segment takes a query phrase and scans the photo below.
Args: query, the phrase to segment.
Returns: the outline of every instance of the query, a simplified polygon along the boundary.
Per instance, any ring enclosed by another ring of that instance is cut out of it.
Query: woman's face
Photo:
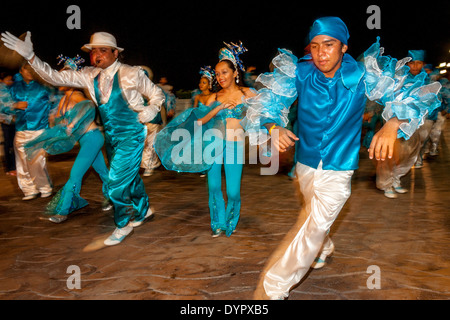
[[[222,61],[217,64],[215,69],[216,77],[217,81],[219,84],[223,89],[228,88],[235,84],[237,80],[235,80],[238,75],[237,71],[233,71],[226,62]]]
[[[200,80],[199,84],[199,88],[202,92],[203,91],[209,90],[210,86],[209,81],[206,77],[202,77]]]

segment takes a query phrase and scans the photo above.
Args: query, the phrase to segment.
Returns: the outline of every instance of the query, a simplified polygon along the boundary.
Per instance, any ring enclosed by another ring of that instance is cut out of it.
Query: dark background
[[[349,52],[355,59],[380,36],[382,45],[386,48],[385,54],[398,58],[405,57],[409,49],[425,49],[427,53],[427,62],[436,65],[443,61],[450,62],[450,23],[450,1],[444,0],[423,2],[365,1],[352,2],[336,1],[225,1],[219,2],[197,1],[113,1],[109,2],[93,1],[62,1],[33,2],[8,2],[3,4],[0,14],[0,31],[9,31],[18,36],[27,31],[31,31],[36,54],[56,68],[58,54],[73,56],[80,53],[89,63],[88,55],[80,50],[81,46],[89,42],[91,34],[98,31],[110,32],[117,38],[118,46],[125,48],[122,62],[133,65],[147,65],[154,71],[154,83],[162,76],[167,76],[175,90],[184,89],[191,90],[197,88],[200,66],[217,64],[219,50],[223,45],[223,41],[230,42],[242,41],[249,51],[240,57],[247,66],[255,65],[258,73],[266,71],[278,48],[288,48],[299,57],[303,55],[303,50],[309,29],[315,19],[322,16],[339,16],[347,24],[350,33]],[[77,4],[81,10],[81,30],[69,30],[65,24],[70,15],[66,12],[68,5]],[[381,8],[381,30],[368,30],[366,23],[371,14],[365,12],[372,3]]]

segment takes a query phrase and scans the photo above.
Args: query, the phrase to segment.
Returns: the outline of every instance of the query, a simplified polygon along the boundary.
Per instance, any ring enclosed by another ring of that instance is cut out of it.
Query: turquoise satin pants
[[[114,206],[115,212],[114,219],[117,227],[122,228],[126,226],[130,220],[142,220],[145,216],[149,207],[149,199],[143,182],[139,174],[139,172],[147,131],[143,130],[137,133],[132,137],[124,138],[113,137],[114,143],[111,147],[111,155],[109,179],[109,197]]]
[[[108,190],[108,177],[109,173],[101,150],[104,143],[104,138],[102,133],[97,128],[86,133],[79,139],[80,149],[72,167],[69,178],[64,187],[55,195],[47,206],[46,213],[54,215],[68,215],[72,212],[87,206],[88,202],[80,196],[81,187],[83,178],[89,168],[92,166],[99,175],[103,183],[103,193],[107,198]]]
[[[220,229],[226,232],[226,236],[230,236],[236,228],[240,217],[241,199],[240,190],[244,159],[243,157],[244,141],[226,141],[226,146],[223,155],[217,158],[208,173],[209,204],[211,220],[211,227],[213,231]],[[225,207],[225,202],[222,191],[222,162],[224,167],[226,183],[227,204]]]

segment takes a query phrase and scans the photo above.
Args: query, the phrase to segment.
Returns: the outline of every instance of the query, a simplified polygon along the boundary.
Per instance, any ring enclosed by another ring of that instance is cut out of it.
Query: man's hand
[[[271,130],[271,133],[273,144],[275,147],[280,153],[285,152],[291,147],[295,145],[295,141],[298,141],[299,139],[296,135],[289,130],[282,127],[277,126]]]
[[[6,31],[5,33],[1,33],[1,39],[4,43],[5,47],[18,53],[27,60],[31,60],[34,56],[34,52],[33,45],[31,41],[31,32],[28,31],[26,36],[25,41],[23,41]]]
[[[397,138],[398,129],[403,121],[401,121],[396,118],[392,118],[376,133],[372,140],[369,150],[369,158],[373,159],[375,155],[376,160],[385,161],[387,155],[390,160],[393,156],[394,150],[394,144]]]

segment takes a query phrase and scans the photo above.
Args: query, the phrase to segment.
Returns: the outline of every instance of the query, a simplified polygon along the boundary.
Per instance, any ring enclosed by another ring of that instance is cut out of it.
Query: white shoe
[[[331,256],[334,252],[335,248],[334,243],[329,240],[331,243],[328,248],[324,248],[322,252],[320,253],[319,257],[317,257],[311,266],[311,268],[315,269],[319,269],[323,268],[326,264],[326,259]]]
[[[146,169],[143,174],[144,177],[148,177],[153,175],[153,169]]]
[[[134,220],[129,222],[129,225],[133,227],[138,227],[142,225],[145,221],[145,220],[150,218],[153,217],[154,214],[151,208],[149,208],[147,212],[145,218],[140,221]]]
[[[23,201],[26,201],[35,199],[40,195],[38,194],[30,194],[32,195],[27,195],[22,198]]]
[[[41,193],[41,198],[47,198],[51,196],[52,194],[52,192],[43,192],[45,193]]]
[[[57,223],[58,224],[63,222],[67,220],[68,218],[67,216],[59,215],[55,215],[51,217],[50,216],[49,221],[50,221],[54,223]]]
[[[287,300],[285,299],[287,298],[282,295],[277,295],[269,297],[271,301],[283,300]]]
[[[114,205],[110,202],[106,202],[108,203],[104,203],[102,206],[102,211],[106,212],[107,211],[113,210],[114,209]]]
[[[129,225],[125,226],[127,227],[120,228],[116,228],[114,232],[104,241],[104,244],[108,246],[113,246],[118,244],[122,242],[125,238],[127,236],[133,231],[133,227]]]
[[[403,186],[397,186],[399,187],[394,187],[395,192],[399,193],[400,194],[404,194],[408,192],[408,189],[401,187]]]
[[[423,163],[421,160],[420,162],[418,161],[414,164],[413,168],[419,169],[423,167]]]
[[[384,196],[391,199],[396,199],[398,197],[393,188],[390,188],[386,190],[385,189]]]
[[[215,229],[217,230],[213,230],[211,234],[212,237],[215,238],[219,237],[225,232],[220,229]]]
[[[429,155],[431,156],[435,156],[439,155],[438,148],[437,144],[433,143],[431,147]]]

